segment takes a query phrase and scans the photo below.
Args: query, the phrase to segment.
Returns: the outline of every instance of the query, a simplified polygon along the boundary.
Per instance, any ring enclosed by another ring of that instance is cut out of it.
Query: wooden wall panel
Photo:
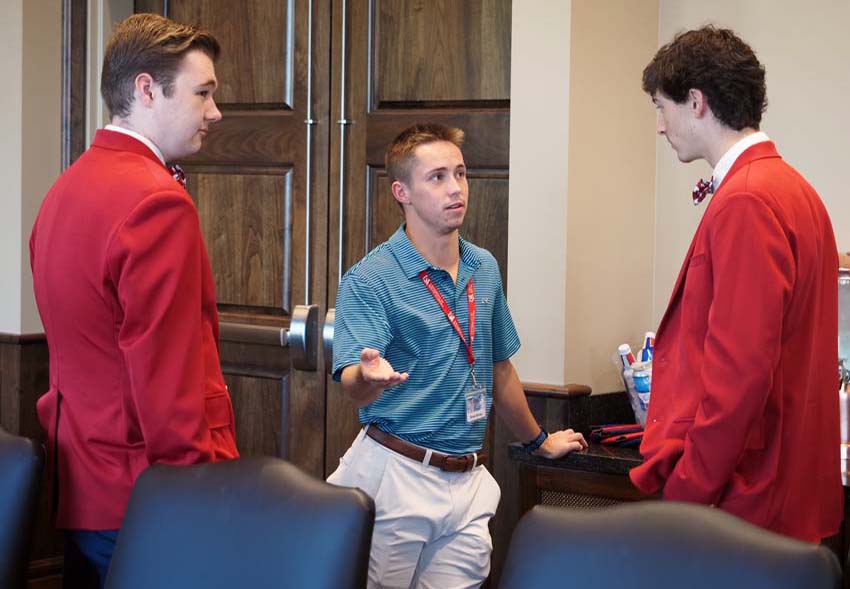
[[[201,24],[216,36],[222,48],[222,55],[216,66],[219,87],[215,99],[223,104],[279,105],[292,108],[292,90],[293,30],[288,25],[291,21],[291,4],[277,0],[240,0],[236,2],[229,0],[171,0],[168,4],[169,17],[181,22]]]
[[[10,433],[41,440],[45,436],[36,417],[36,400],[49,389],[48,349],[43,335],[27,336],[0,334],[0,425]]]
[[[10,433],[42,441],[45,435],[38,421],[36,410],[36,400],[49,389],[48,349],[44,335],[22,335],[0,334],[0,426]],[[30,577],[44,579],[55,576],[60,569],[63,537],[54,527],[50,519],[51,512],[43,476],[35,525],[30,551]]]
[[[400,103],[405,104],[510,101],[510,68],[502,66],[510,60],[511,3],[500,0],[472,0],[441,2],[430,0],[375,0],[373,58],[374,65],[372,106],[376,108]]]

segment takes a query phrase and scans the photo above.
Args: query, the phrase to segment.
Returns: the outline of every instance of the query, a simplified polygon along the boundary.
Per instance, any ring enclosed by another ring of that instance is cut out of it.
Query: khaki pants
[[[369,588],[461,589],[479,587],[489,574],[492,543],[487,524],[495,513],[500,497],[498,485],[483,465],[464,473],[448,473],[412,460],[386,448],[367,436],[363,429],[340,461],[339,467],[327,480],[333,484],[360,488],[374,499],[376,506],[376,517],[369,564]]]

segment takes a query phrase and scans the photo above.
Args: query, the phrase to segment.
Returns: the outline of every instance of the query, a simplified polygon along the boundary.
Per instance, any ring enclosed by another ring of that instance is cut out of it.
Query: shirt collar
[[[108,124],[104,127],[107,130],[124,134],[134,138],[146,145],[158,158],[165,166],[166,164],[163,154],[151,140],[137,132],[117,125]]]
[[[389,246],[399,263],[405,276],[409,279],[417,276],[424,269],[438,269],[430,264],[418,251],[405,233],[406,223],[402,223],[388,241]],[[459,237],[460,260],[462,264],[472,269],[477,268],[482,261],[467,241]]]
[[[720,186],[724,178],[740,155],[750,147],[758,143],[769,141],[769,137],[763,132],[759,131],[746,136],[734,144],[720,159],[716,165],[713,172],[713,186],[715,190]]]

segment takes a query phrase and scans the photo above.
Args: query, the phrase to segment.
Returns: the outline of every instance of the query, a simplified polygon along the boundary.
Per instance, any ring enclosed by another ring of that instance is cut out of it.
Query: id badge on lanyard
[[[477,384],[474,372],[474,367],[471,371],[472,382],[470,387],[464,392],[465,397],[466,415],[466,419],[467,423],[473,423],[486,417],[486,387]]]
[[[470,366],[471,384],[464,392],[467,423],[473,423],[486,417],[486,387],[479,385],[475,379],[474,364],[475,360],[472,346],[475,335],[476,306],[473,281],[471,277],[466,287],[469,313],[469,342],[466,338],[455,314],[451,311],[442,295],[433,283],[427,270],[422,270],[418,275],[443,311],[452,326],[466,347],[467,355],[467,360]]]

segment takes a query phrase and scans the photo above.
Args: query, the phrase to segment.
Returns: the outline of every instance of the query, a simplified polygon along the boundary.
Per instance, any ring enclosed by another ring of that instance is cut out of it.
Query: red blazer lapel
[[[659,339],[662,333],[672,311],[680,295],[683,288],[684,280],[695,246],[696,239],[694,238],[691,242],[690,246],[680,270],[665,311],[660,323],[656,331],[656,339]]]
[[[712,203],[719,197],[729,178],[733,176],[742,168],[759,159],[773,157],[780,157],[772,141],[765,141],[754,145],[747,149],[737,158],[719,186],[711,200],[695,233],[673,289],[667,308],[656,332],[656,338],[660,338],[671,313],[681,294],[687,272],[703,222],[709,212]]]

